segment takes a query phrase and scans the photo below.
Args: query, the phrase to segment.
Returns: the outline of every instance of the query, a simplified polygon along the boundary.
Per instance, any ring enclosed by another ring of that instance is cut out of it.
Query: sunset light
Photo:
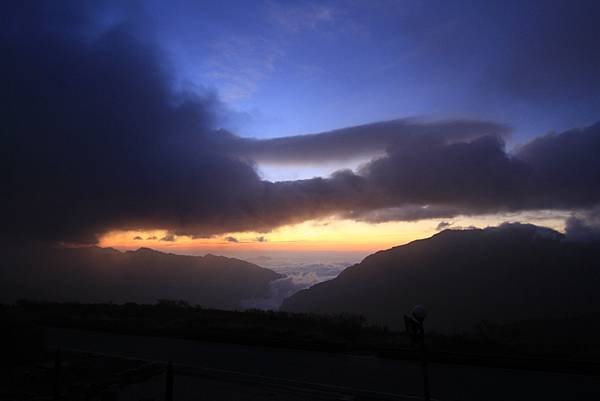
[[[0,401],[178,401],[421,400],[425,401],[600,400],[600,0],[1,0],[0,5],[0,323],[0,354],[5,372],[0,375]]]
[[[205,238],[194,238],[184,235],[171,235],[167,230],[139,231],[115,231],[107,233],[100,238],[99,246],[127,250],[148,247],[176,253],[189,253],[200,254],[224,251],[233,255],[247,251],[254,251],[266,253],[273,251],[302,251],[363,252],[368,253],[407,243],[416,239],[429,237],[442,229],[450,228],[457,229],[465,229],[471,227],[483,228],[496,225],[506,221],[517,221],[523,218],[521,213],[471,217],[459,216],[451,220],[441,227],[439,219],[428,219],[415,222],[399,222],[371,223],[335,218],[307,221],[299,224],[283,226],[266,233],[254,232],[232,232]],[[564,230],[564,213],[551,212],[527,216],[559,231]]]

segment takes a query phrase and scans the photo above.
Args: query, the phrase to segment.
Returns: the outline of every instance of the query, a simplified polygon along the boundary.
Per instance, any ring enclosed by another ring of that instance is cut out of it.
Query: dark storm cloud
[[[400,145],[389,147],[386,156],[373,160],[356,173],[351,171],[341,171],[326,179],[317,179],[274,184],[277,189],[287,189],[276,198],[283,199],[292,193],[297,214],[309,218],[327,211],[349,218],[373,222],[396,220],[414,220],[491,213],[546,209],[586,209],[600,203],[600,157],[600,123],[589,127],[541,137],[510,153],[500,137],[487,135],[463,142],[447,142],[424,135],[411,137]]]
[[[565,232],[567,239],[572,241],[595,242],[600,242],[600,207],[596,207],[596,208],[581,212],[575,214],[566,220]]]
[[[226,236],[224,239],[225,241],[235,243],[239,243],[239,240],[236,238],[232,236]]]
[[[246,230],[265,232],[275,227],[334,214],[365,221],[408,220],[505,211],[547,209],[586,209],[600,203],[600,125],[542,137],[509,154],[501,137],[508,131],[502,124],[467,120],[434,121],[402,120],[342,129],[325,133],[255,142],[213,129],[214,110],[220,107],[214,96],[173,89],[174,76],[144,24],[131,23],[129,13],[115,24],[96,23],[96,10],[79,2],[63,3],[57,8],[48,2],[4,3],[1,8],[0,41],[4,62],[0,64],[0,105],[3,111],[0,161],[2,234],[7,238],[56,240],[70,242],[96,242],[98,234],[115,229],[165,229],[170,233],[160,240],[173,240],[178,234],[200,237]],[[384,152],[357,172],[342,170],[329,177],[274,183],[260,180],[251,160],[307,162],[344,159]]]
[[[585,129],[575,129],[559,134],[550,134],[539,137],[517,150],[515,156],[532,167],[535,178],[534,187],[530,189],[537,191],[536,198],[554,208],[569,208],[575,205],[583,207],[591,207],[598,203],[600,199],[600,139],[600,122]]]
[[[217,220],[224,209],[243,207],[245,198],[261,186],[252,166],[213,150],[210,145],[212,110],[217,106],[211,97],[172,89],[172,76],[160,50],[149,40],[152,33],[140,32],[125,20],[111,27],[96,24],[88,3],[66,2],[57,7],[49,2],[4,3],[2,7],[1,45],[4,62],[0,67],[3,142],[1,147],[2,209],[3,231],[13,230],[19,236],[94,243],[97,235],[111,228],[180,228],[216,215]]]
[[[390,207],[381,209],[369,210],[355,210],[342,214],[343,217],[359,221],[363,221],[373,223],[380,223],[390,221],[412,221],[443,217],[453,217],[463,213],[461,209],[440,205],[433,206],[425,204],[426,205],[408,205],[397,207]]]
[[[132,239],[135,240],[142,240],[144,239],[140,236],[136,236]]]
[[[487,134],[499,135],[503,136],[509,134],[509,128],[504,125],[487,121],[465,120],[449,120],[431,121],[413,118],[373,123],[319,133],[261,140],[237,137],[230,133],[222,132],[221,140],[226,151],[258,161],[264,162],[287,163],[306,163],[340,161],[361,157],[383,154],[390,145],[405,143],[415,136],[428,136],[445,142],[462,141]]]

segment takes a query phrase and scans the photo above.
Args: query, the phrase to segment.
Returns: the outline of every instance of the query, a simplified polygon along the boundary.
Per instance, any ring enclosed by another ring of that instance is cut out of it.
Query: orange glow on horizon
[[[372,251],[408,242],[416,238],[421,238],[435,233],[435,224],[407,223],[382,223],[377,225],[346,220],[333,219],[321,221],[309,221],[294,225],[280,227],[268,233],[248,232],[234,232],[207,238],[192,238],[188,236],[176,236],[173,241],[164,241],[168,231],[162,230],[140,231],[113,231],[102,236],[99,245],[103,247],[111,247],[119,249],[136,249],[140,247],[147,247],[162,250],[198,249],[213,252],[221,250],[254,250],[307,251],[321,250],[342,251]]]
[[[295,252],[310,251],[352,251],[369,253],[399,245],[435,234],[439,219],[422,220],[417,222],[389,222],[376,224],[335,218],[308,221],[298,224],[279,227],[268,233],[248,232],[236,232],[205,238],[193,238],[189,236],[177,236],[171,241],[167,241],[167,230],[141,230],[113,231],[102,235],[99,246],[125,250],[136,249],[140,247],[147,247],[167,252],[182,253],[234,253],[240,251],[291,251]],[[519,221],[523,216],[491,215],[493,216],[462,217],[448,220],[453,222],[452,227],[466,227],[470,226],[483,227],[497,225],[505,221]],[[543,225],[559,230],[563,229],[563,216],[536,217],[535,224]]]

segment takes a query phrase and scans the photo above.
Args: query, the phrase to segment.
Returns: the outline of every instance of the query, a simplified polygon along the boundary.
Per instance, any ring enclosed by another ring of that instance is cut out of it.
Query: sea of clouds
[[[350,266],[360,261],[359,259],[347,259],[308,261],[300,259],[277,257],[267,257],[263,256],[248,260],[286,276],[270,282],[269,295],[265,298],[259,298],[247,299],[242,301],[242,307],[246,309],[278,310],[284,299],[303,289],[308,288],[321,282],[333,279],[338,276],[341,271]]]

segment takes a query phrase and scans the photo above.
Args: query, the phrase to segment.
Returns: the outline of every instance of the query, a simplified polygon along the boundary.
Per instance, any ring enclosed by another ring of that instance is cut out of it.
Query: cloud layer
[[[506,151],[504,141],[498,136],[486,135],[467,141],[449,143],[441,138],[424,135],[406,137],[406,141],[388,148],[386,156],[373,160],[357,172],[341,171],[326,179],[315,179],[283,184],[289,187],[287,192],[300,191],[297,198],[336,211],[346,217],[374,222],[449,217],[461,214],[476,214],[546,209],[589,209],[600,202],[600,189],[596,184],[600,179],[600,124],[589,127],[540,137],[510,153]],[[314,210],[307,204],[305,210]]]
[[[4,56],[12,62],[1,65],[3,124],[1,172],[3,185],[2,208],[3,230],[13,236],[83,242],[94,242],[97,235],[110,228],[127,227],[153,227],[184,228],[189,222],[205,221],[207,215],[219,219],[225,209],[237,209],[260,182],[252,167],[246,163],[215,151],[209,143],[214,108],[218,106],[210,95],[200,96],[191,92],[172,90],[173,77],[162,53],[150,39],[150,33],[136,32],[135,24],[124,16],[122,22],[106,27],[94,21],[91,8],[77,2],[65,3],[59,8],[44,2],[29,2],[26,7],[16,3],[3,3],[3,21],[0,38]]]
[[[222,142],[223,151],[249,158],[255,161],[288,164],[324,163],[335,161],[345,161],[367,156],[383,155],[390,146],[400,146],[415,137],[426,136],[444,143],[462,141],[488,134],[502,136],[507,135],[511,130],[506,126],[495,122],[460,119],[450,120],[428,121],[424,119],[408,118],[355,126],[319,133],[259,140],[250,138],[242,138],[223,131],[218,139]]]
[[[0,160],[2,234],[5,238],[94,243],[99,235],[112,229],[168,229],[165,242],[183,234],[201,236],[245,230],[266,231],[281,225],[334,214],[365,221],[408,220],[451,217],[456,215],[543,209],[590,209],[600,202],[600,125],[541,137],[509,154],[502,138],[509,132],[504,124],[464,119],[431,121],[409,119],[358,126],[324,133],[258,141],[215,130],[214,117],[220,106],[213,95],[173,89],[175,79],[163,54],[153,41],[151,32],[140,30],[127,14],[112,25],[95,21],[98,11],[74,1],[57,11],[50,4],[30,2],[27,7],[3,3],[0,43],[7,63],[0,65],[2,124],[3,133]],[[330,177],[273,183],[261,180],[254,169],[255,161],[306,163],[342,160],[373,154],[380,154],[358,171],[338,171]]]

